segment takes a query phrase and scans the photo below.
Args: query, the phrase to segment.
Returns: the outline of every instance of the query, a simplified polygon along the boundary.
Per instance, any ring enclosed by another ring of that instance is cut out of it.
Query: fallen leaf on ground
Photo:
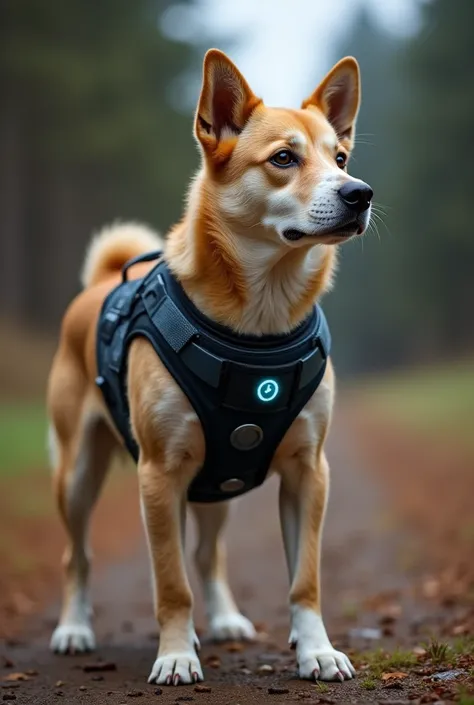
[[[422,593],[425,598],[429,599],[433,599],[439,596],[441,586],[440,585],[440,581],[434,578],[428,578],[423,582],[422,589]]]
[[[381,677],[382,681],[386,682],[387,681],[401,679],[408,677],[408,674],[404,672],[386,672],[388,673],[383,673]]]
[[[104,662],[91,663],[85,664],[81,667],[84,672],[94,672],[113,671],[117,670],[116,668],[116,664],[112,662],[108,662],[104,661]]]
[[[30,676],[29,676],[25,673],[20,672],[16,673],[12,673],[5,676],[3,678],[4,681],[15,682],[22,681],[26,681],[30,680]]]
[[[468,624],[458,624],[452,628],[451,634],[454,636],[459,636],[469,634],[470,629]]]
[[[227,651],[231,653],[234,653],[243,651],[245,647],[242,643],[238,642],[231,642],[225,645],[226,652]]]
[[[402,612],[401,605],[397,603],[392,603],[383,606],[379,611],[380,612],[379,623],[383,625],[391,624],[395,621],[400,617]]]

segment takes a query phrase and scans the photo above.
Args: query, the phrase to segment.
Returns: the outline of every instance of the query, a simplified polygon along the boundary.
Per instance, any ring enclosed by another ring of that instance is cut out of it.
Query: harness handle
[[[163,254],[162,250],[155,250],[153,251],[138,255],[127,261],[122,268],[122,283],[127,282],[127,277],[128,269],[138,263],[152,261],[158,259]]]

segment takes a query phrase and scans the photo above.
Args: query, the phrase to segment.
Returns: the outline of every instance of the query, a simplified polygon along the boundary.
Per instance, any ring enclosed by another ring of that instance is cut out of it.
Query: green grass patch
[[[458,705],[474,705],[474,695],[468,692],[463,685],[462,687],[458,689],[458,697],[457,701]]]
[[[47,463],[46,440],[47,419],[44,405],[40,403],[19,404],[0,404],[0,477],[7,477],[25,471],[44,468]]]
[[[417,664],[417,656],[411,651],[401,649],[397,649],[391,653],[386,652],[382,648],[374,651],[366,652],[361,655],[359,660],[363,663],[369,665],[368,678],[380,678],[384,672],[395,671],[412,667]]]
[[[465,636],[457,637],[454,641],[452,645],[453,650],[456,655],[461,656],[465,655],[474,656],[474,636],[470,635]]]
[[[318,681],[315,686],[317,691],[322,694],[325,693],[329,692],[329,687],[327,684],[320,681]]]
[[[432,664],[440,665],[446,662],[452,654],[452,650],[449,644],[442,642],[438,641],[435,637],[432,637],[429,643],[424,645],[426,652],[427,657],[434,663]]]
[[[356,384],[351,390],[357,394],[377,411],[391,416],[397,421],[424,432],[442,433],[448,436],[461,438],[474,450],[474,435],[472,431],[472,420],[474,416],[474,360],[454,362],[448,364],[404,371],[385,376],[374,376]]]
[[[364,689],[368,690],[372,690],[376,689],[377,685],[377,683],[375,679],[369,676],[367,676],[360,682],[360,686]]]

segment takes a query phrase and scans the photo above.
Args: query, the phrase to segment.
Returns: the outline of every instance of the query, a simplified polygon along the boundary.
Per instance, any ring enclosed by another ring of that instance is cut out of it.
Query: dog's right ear
[[[241,73],[228,57],[222,52],[216,49],[211,49],[205,54],[203,69],[203,81],[195,121],[195,135],[206,153],[220,161],[228,149],[218,149],[220,143],[226,142],[228,147],[233,146],[255,108],[261,101],[252,91]]]

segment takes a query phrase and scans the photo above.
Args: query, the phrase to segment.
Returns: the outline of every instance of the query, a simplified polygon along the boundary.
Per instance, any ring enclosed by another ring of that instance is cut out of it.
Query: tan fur
[[[212,49],[205,58],[203,87],[196,115],[195,132],[203,157],[202,168],[192,184],[185,216],[169,234],[165,246],[166,259],[194,303],[207,315],[237,331],[257,334],[286,333],[305,318],[317,298],[331,285],[337,239],[327,232],[320,204],[335,203],[329,223],[337,220],[337,189],[350,177],[334,164],[337,151],[350,152],[359,101],[358,67],[352,58],[341,61],[299,111],[266,108],[226,56]],[[104,229],[90,245],[82,275],[85,290],[73,301],[64,318],[59,348],[52,366],[48,394],[55,462],[54,477],[58,506],[70,537],[66,566],[66,587],[61,621],[51,643],[58,651],[85,650],[94,646],[86,589],[88,568],[86,537],[88,517],[104,479],[109,455],[121,443],[94,383],[96,372],[95,351],[97,318],[105,296],[120,280],[120,269],[130,257],[162,246],[159,237],[143,226],[124,224]],[[149,679],[160,683],[190,682],[202,678],[192,618],[193,599],[186,573],[183,550],[186,489],[204,460],[205,448],[201,426],[189,402],[145,339],[133,341],[128,359],[128,385],[132,430],[141,450],[138,471],[143,513],[155,583],[156,617],[161,629],[160,649]],[[323,382],[286,434],[273,459],[271,470],[281,476],[280,509],[291,585],[292,639],[296,644],[301,677],[351,677],[352,667],[345,656],[331,647],[322,623],[319,569],[321,532],[327,498],[329,473],[323,447],[330,420],[334,390],[334,373],[329,363]],[[253,638],[256,634],[250,622],[239,613],[227,583],[224,548],[220,534],[226,519],[226,506],[195,506],[200,538],[196,559],[203,582],[211,632],[215,638]],[[293,149],[299,158],[298,169],[278,169],[268,159],[281,149]],[[314,228],[297,244],[285,240],[283,227]],[[143,276],[154,264],[139,264],[131,268],[130,277]]]

